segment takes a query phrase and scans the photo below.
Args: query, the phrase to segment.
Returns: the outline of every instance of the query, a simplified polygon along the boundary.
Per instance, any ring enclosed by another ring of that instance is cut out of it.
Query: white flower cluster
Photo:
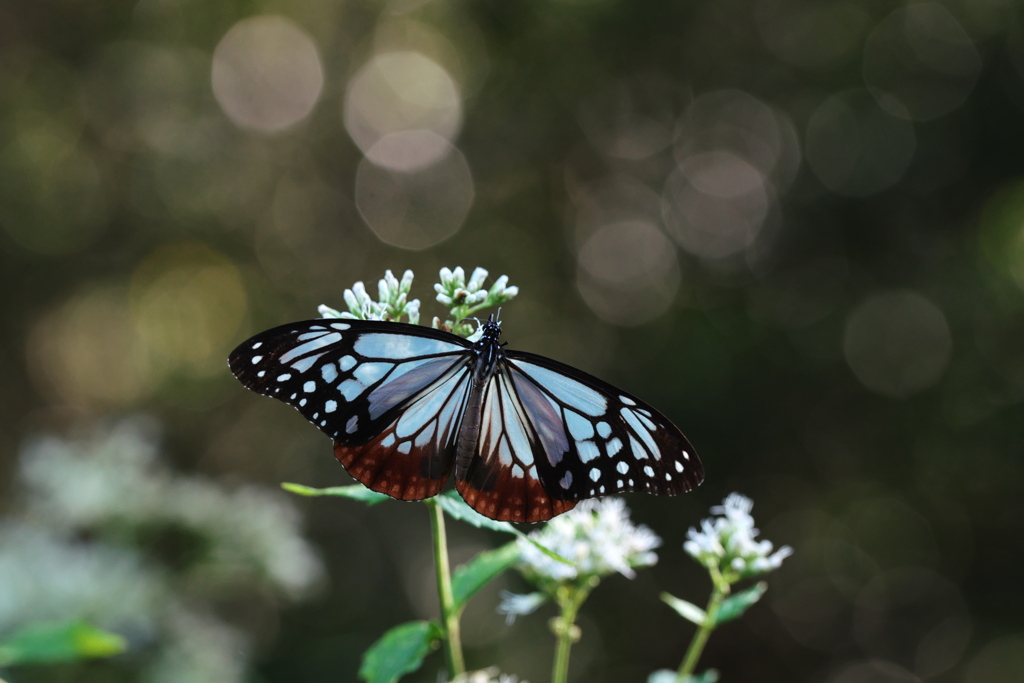
[[[508,277],[502,274],[489,289],[484,289],[483,284],[489,274],[487,270],[479,267],[474,270],[468,282],[466,282],[464,270],[459,266],[453,270],[442,268],[440,272],[440,283],[434,285],[437,301],[451,308],[460,307],[471,307],[476,308],[497,305],[509,301],[518,294],[518,287],[508,285]]]
[[[711,512],[719,517],[702,520],[700,531],[690,527],[683,549],[706,567],[717,567],[722,573],[724,578],[731,583],[741,579],[769,572],[780,567],[784,559],[792,554],[792,549],[785,545],[773,553],[773,544],[767,540],[756,540],[759,530],[754,527],[754,518],[750,515],[754,503],[748,498],[738,493],[732,493],[724,500],[722,505],[712,507]]]
[[[552,520],[544,527],[530,535],[532,539],[562,557],[571,561],[572,565],[559,562],[544,554],[532,543],[520,539],[522,565],[526,572],[557,581],[574,580],[581,577],[604,576],[617,572],[632,579],[635,575],[634,568],[653,565],[657,562],[656,548],[661,544],[661,539],[645,526],[632,524],[624,499],[619,498],[606,498],[584,502],[571,511]]]
[[[629,578],[635,577],[635,568],[654,565],[657,561],[655,550],[662,540],[645,525],[633,525],[625,501],[619,498],[606,498],[585,501],[569,512],[553,519],[541,529],[529,535],[532,540],[563,558],[570,560],[571,564],[558,561],[540,551],[535,544],[519,538],[520,558],[519,569],[526,579],[543,591],[523,595],[505,592],[498,610],[511,623],[518,616],[530,614],[554,595],[560,585],[581,584],[618,572]]]
[[[418,324],[420,315],[420,300],[408,298],[414,276],[412,270],[406,270],[400,282],[393,274],[391,270],[387,270],[384,277],[378,283],[378,300],[374,301],[367,292],[363,281],[356,282],[351,289],[345,289],[344,298],[349,310],[343,313],[324,305],[318,307],[322,317],[351,319],[399,321],[405,315],[411,324]]]

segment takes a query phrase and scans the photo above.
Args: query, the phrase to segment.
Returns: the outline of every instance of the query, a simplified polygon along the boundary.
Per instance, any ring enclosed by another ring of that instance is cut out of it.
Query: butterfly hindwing
[[[551,496],[573,501],[620,492],[638,491],[656,494],[673,495],[692,489],[703,480],[703,470],[693,448],[679,429],[660,413],[642,401],[586,373],[544,357],[522,352],[508,352],[506,361],[525,410],[543,443],[547,467],[538,468],[544,486]]]
[[[543,486],[541,472],[548,473],[550,469],[542,440],[528,417],[522,400],[517,394],[509,369],[500,361],[497,370],[485,389],[477,453],[464,477],[457,475],[456,486],[463,499],[481,514],[503,521],[530,522],[546,520],[575,506],[574,502],[552,497]]]
[[[450,370],[416,395],[403,411],[396,413],[393,421],[368,443],[350,446],[335,440],[334,452],[349,474],[371,489],[403,500],[418,500],[438,494],[450,476],[454,462],[460,425],[469,394],[470,374],[465,361],[460,361]]]

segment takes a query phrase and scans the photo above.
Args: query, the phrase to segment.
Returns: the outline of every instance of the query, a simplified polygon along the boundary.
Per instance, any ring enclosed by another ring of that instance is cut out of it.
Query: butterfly
[[[499,340],[502,324],[493,317],[481,322],[482,336],[474,342],[445,331],[404,323],[331,318],[292,323],[265,331],[240,344],[229,356],[229,368],[246,388],[289,404],[334,440],[334,454],[350,474],[368,488],[402,500],[419,500],[439,494],[454,470],[455,487],[469,506],[491,519],[520,522],[544,521],[573,508],[579,500],[631,490],[669,496],[691,490],[703,480],[703,468],[687,438],[667,418],[646,403],[578,369],[532,353],[506,350]]]

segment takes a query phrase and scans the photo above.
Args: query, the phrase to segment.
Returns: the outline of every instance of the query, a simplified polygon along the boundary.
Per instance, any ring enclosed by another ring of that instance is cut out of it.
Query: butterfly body
[[[472,462],[479,441],[482,410],[483,395],[496,370],[503,353],[498,340],[500,336],[500,326],[492,321],[482,322],[483,336],[473,346],[474,357],[472,361],[472,381],[459,435],[455,466],[455,476],[458,481],[464,479]]]
[[[246,387],[290,404],[334,440],[335,455],[352,476],[370,488],[404,500],[418,500],[438,494],[454,471],[456,488],[469,505],[491,518],[513,521],[541,521],[571,509],[581,499],[625,491],[673,495],[691,489],[702,481],[703,471],[691,445],[677,428],[656,410],[607,383],[571,367],[535,354],[504,350],[499,342],[501,327],[495,320],[482,322],[482,337],[475,343],[446,332],[409,324],[372,321],[321,319],[285,325],[262,333],[238,346],[228,360],[233,373]]]

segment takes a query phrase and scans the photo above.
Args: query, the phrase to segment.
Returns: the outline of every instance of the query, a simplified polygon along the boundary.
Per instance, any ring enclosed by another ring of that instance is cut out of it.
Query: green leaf
[[[527,541],[536,547],[547,556],[554,560],[571,566],[572,562],[545,547],[518,529],[508,522],[497,521],[484,516],[474,510],[454,491],[447,491],[432,499],[453,519],[464,521],[478,528],[484,528],[514,535]]]
[[[686,619],[699,626],[703,625],[707,618],[706,612],[701,608],[687,601],[675,597],[670,594],[662,592],[661,599],[678,613]]]
[[[757,602],[764,594],[767,589],[767,584],[764,582],[760,582],[750,588],[726,598],[723,602],[716,617],[716,624],[722,624],[740,617],[746,610]]]
[[[126,640],[119,635],[107,632],[80,621],[72,621],[54,624],[35,624],[22,628],[11,637],[0,644],[0,665],[32,664],[73,661],[81,659],[111,656],[123,652],[126,647]]]
[[[462,609],[468,600],[493,579],[516,563],[520,555],[518,543],[514,541],[496,549],[482,552],[468,563],[457,568],[453,574],[452,583],[455,608]]]
[[[440,626],[434,621],[414,621],[394,627],[387,632],[365,652],[359,672],[360,678],[368,683],[394,683],[404,675],[419,669],[425,656],[435,647],[442,634]]]
[[[289,482],[283,482],[280,486],[285,490],[300,495],[311,497],[324,496],[338,496],[361,501],[371,505],[393,499],[389,496],[371,490],[360,484],[345,486],[321,488],[317,488]]]

